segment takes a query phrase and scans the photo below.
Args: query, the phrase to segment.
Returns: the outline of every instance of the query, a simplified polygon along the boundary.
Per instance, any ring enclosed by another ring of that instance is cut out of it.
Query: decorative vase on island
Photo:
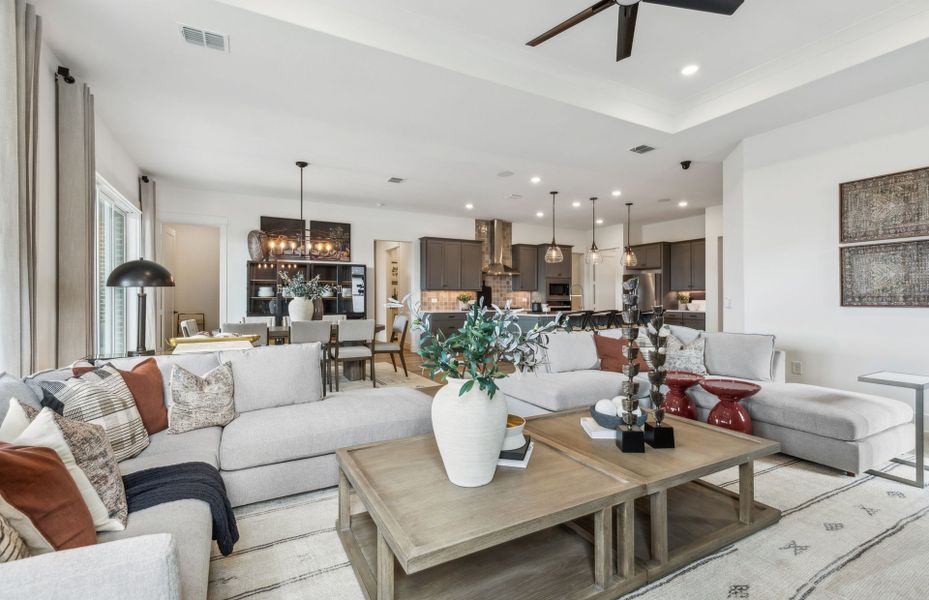
[[[305,321],[312,320],[314,312],[314,304],[305,297],[295,297],[288,303],[288,311],[291,321]]]
[[[432,405],[432,422],[436,441],[449,481],[459,487],[479,487],[487,484],[493,479],[506,431],[506,426],[508,411],[501,391],[492,398],[475,383],[471,389],[463,395],[459,395],[462,387],[469,379],[447,378],[447,384],[436,393]]]

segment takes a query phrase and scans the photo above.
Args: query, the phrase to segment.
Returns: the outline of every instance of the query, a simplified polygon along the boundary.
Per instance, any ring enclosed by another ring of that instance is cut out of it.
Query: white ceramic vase
[[[303,297],[295,297],[288,303],[288,311],[291,321],[308,321],[312,319],[314,311],[313,302]]]
[[[461,388],[468,379],[449,379],[448,383],[437,392],[432,403],[432,422],[436,440],[448,478],[453,484],[463,487],[477,487],[485,485],[493,479],[506,430],[507,409],[502,392],[498,392],[492,400],[476,383],[465,395],[459,395]]]

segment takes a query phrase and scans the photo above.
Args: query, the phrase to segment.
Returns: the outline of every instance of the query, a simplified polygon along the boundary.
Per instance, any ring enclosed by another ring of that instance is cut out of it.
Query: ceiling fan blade
[[[616,3],[612,0],[600,0],[600,1],[559,24],[528,42],[526,45],[534,47],[550,39],[593,16],[609,8]]]
[[[696,10],[726,15],[731,15],[742,5],[744,0],[641,0],[645,2],[672,7]]]
[[[638,4],[624,6],[620,6],[618,26],[617,50],[616,61],[618,62],[631,56],[635,31],[638,8]]]

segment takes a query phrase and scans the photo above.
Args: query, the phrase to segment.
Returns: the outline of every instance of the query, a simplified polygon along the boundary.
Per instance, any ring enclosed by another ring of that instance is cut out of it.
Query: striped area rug
[[[921,600],[929,597],[929,492],[868,475],[852,478],[817,465],[780,455],[756,462],[756,494],[760,501],[780,508],[785,514],[779,523],[624,597],[624,600],[700,600],[723,599],[776,600]],[[225,558],[214,552],[211,566],[209,595],[210,599],[291,599],[364,600],[334,529],[337,507],[337,492],[332,489],[237,509],[241,538],[233,554]],[[737,468],[713,475],[708,481],[737,491]],[[910,478],[913,468],[892,464],[883,469]]]

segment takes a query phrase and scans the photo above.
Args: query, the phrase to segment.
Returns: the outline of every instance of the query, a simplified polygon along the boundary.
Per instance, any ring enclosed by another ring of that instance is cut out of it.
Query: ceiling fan
[[[600,0],[600,1],[575,15],[528,42],[528,46],[535,47],[593,16],[615,5],[619,6],[618,40],[617,47],[617,62],[631,56],[639,1],[672,7],[689,9],[726,15],[732,15],[742,4],[744,0]]]

